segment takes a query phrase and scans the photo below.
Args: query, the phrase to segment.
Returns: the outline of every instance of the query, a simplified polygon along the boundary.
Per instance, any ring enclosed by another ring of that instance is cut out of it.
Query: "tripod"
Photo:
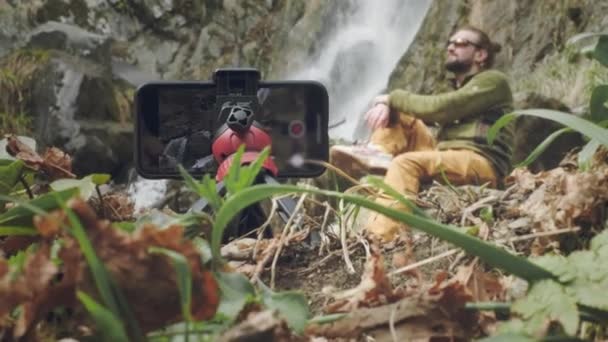
[[[241,145],[245,145],[245,151],[240,160],[240,165],[246,165],[254,162],[264,148],[270,147],[272,142],[271,138],[254,119],[254,112],[250,104],[227,101],[222,106],[220,113],[226,116],[226,121],[216,132],[212,145],[212,154],[219,165],[216,176],[218,195],[223,196],[227,192],[223,180],[234,161],[235,154]],[[259,203],[246,208],[239,216],[237,221],[233,223],[223,238],[227,238],[244,235],[264,222],[267,215]],[[261,170],[255,180],[255,184],[279,184],[276,178],[278,169],[273,159],[268,157],[264,162]],[[293,214],[296,206],[294,199],[289,197],[283,197],[277,200],[277,214],[285,224]],[[191,211],[201,212],[207,209],[209,205],[208,201],[200,198],[192,207]],[[267,233],[266,237],[272,236]]]

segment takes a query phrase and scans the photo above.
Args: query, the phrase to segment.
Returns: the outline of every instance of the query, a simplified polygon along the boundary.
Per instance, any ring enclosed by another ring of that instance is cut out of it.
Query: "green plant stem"
[[[104,218],[107,218],[106,208],[103,197],[100,190],[99,185],[95,185],[96,192],[98,196],[100,201],[100,205],[102,209],[102,211]]]
[[[22,173],[19,177],[19,180],[25,189],[30,199],[34,199],[34,196],[30,189],[29,185],[23,175]]]

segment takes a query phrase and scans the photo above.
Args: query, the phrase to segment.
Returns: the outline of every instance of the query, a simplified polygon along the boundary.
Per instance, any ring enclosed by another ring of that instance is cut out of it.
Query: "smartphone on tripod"
[[[149,82],[139,87],[135,95],[136,117],[136,149],[135,158],[137,171],[142,177],[154,179],[168,178],[181,179],[176,165],[181,165],[198,179],[205,174],[216,175],[220,163],[212,154],[212,148],[219,129],[225,124],[226,119],[221,107],[229,103],[234,106],[249,103],[257,126],[269,135],[271,143],[271,157],[278,169],[277,178],[307,178],[320,176],[325,169],[322,165],[305,162],[311,160],[327,161],[329,144],[328,131],[328,117],[329,107],[327,90],[321,83],[314,81],[251,81],[249,77],[255,69],[221,69],[216,72],[212,81]]]

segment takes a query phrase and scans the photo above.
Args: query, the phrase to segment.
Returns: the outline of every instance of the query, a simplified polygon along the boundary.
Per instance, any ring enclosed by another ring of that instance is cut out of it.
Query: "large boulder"
[[[56,146],[73,155],[74,170],[79,176],[94,172],[120,173],[122,168],[131,162],[133,153],[132,122],[132,99],[133,87],[122,81],[113,79],[111,71],[109,39],[67,24],[49,22],[33,30],[26,40],[23,48],[4,58],[0,63],[12,63],[25,70],[32,70],[28,82],[19,82],[20,92],[26,96],[20,108],[2,108],[8,112],[24,111],[32,117],[33,133],[40,146]]]

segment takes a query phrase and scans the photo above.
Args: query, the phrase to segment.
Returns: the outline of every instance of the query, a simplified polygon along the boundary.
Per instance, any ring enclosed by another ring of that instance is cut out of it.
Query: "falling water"
[[[330,97],[330,124],[337,124],[336,128],[330,130],[330,136],[350,140],[364,138],[368,133],[362,121],[362,117],[371,100],[385,89],[391,72],[412,41],[430,5],[431,0],[349,0],[351,11],[347,17],[334,19],[338,24],[322,43],[321,47],[317,50],[322,52],[315,60],[307,64],[307,68],[289,76],[295,79],[311,79],[320,81],[327,87]]]

